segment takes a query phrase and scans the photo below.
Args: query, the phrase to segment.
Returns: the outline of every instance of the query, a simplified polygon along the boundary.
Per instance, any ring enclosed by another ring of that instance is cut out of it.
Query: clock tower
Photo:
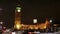
[[[20,30],[21,26],[21,9],[20,5],[17,5],[15,11],[15,19],[14,28],[18,30]]]

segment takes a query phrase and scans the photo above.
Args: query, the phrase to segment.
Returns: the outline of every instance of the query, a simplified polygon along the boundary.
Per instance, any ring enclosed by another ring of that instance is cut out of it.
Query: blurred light
[[[19,23],[21,23],[18,19],[18,22],[16,19],[14,26],[15,29],[19,30],[21,28],[21,24]]]
[[[0,24],[3,24],[3,22],[0,22]]]
[[[6,27],[3,27],[3,29],[6,29]]]
[[[33,23],[37,23],[37,19],[33,19]]]
[[[6,29],[7,32],[10,32],[10,29]]]
[[[32,32],[28,32],[28,34],[32,34]]]
[[[38,29],[38,27],[35,27],[35,29]]]
[[[52,20],[49,21],[52,22]]]
[[[46,25],[45,24],[44,29],[46,29]]]
[[[17,11],[20,12],[22,11],[18,9]]]
[[[59,32],[60,32],[60,31],[59,30]]]
[[[21,12],[21,7],[16,7],[17,12]]]
[[[52,25],[55,26],[57,26],[57,24]]]
[[[12,34],[16,34],[16,32],[12,32]]]
[[[33,33],[39,33],[40,34],[40,32],[36,31]]]
[[[17,29],[20,29],[20,25],[18,23],[16,26]]]
[[[0,10],[3,10],[1,7]]]

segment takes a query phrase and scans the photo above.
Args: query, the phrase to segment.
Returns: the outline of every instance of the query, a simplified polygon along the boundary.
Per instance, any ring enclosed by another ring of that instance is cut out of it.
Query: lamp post
[[[52,24],[53,20],[51,18],[50,20],[51,32],[53,32],[53,22]]]

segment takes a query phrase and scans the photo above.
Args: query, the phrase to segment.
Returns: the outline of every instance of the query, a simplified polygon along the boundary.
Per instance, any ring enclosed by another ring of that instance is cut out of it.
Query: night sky
[[[38,22],[44,22],[46,18],[50,18],[48,19],[52,18],[50,19],[56,19],[56,20],[60,19],[60,2],[56,0],[27,0],[26,2],[26,0],[22,2],[23,9],[22,12],[22,22],[30,24],[29,23],[33,24],[32,23],[34,22],[32,22],[34,18],[37,18],[38,20]]]
[[[13,0],[6,0],[8,1],[4,0],[0,0],[0,8],[2,8],[2,10],[0,10],[0,21],[3,21],[5,26],[9,27],[13,26],[14,22],[14,18],[15,12],[14,14],[15,10],[16,4],[20,4],[21,8],[22,6],[21,14],[22,16],[21,17],[22,23],[27,24],[32,24],[33,22],[32,23],[33,19],[37,18],[38,19],[38,23],[44,22],[46,18],[49,18],[50,20],[50,18],[54,20],[54,18],[59,20],[60,18],[60,2],[57,0],[21,0],[17,1]],[[58,20],[58,22],[59,22],[59,21]]]
[[[0,8],[3,10],[0,10],[0,21],[3,21],[4,22],[4,26],[9,27],[13,26],[14,21],[15,9],[16,5],[16,1],[9,0],[5,1],[7,0],[0,0]]]

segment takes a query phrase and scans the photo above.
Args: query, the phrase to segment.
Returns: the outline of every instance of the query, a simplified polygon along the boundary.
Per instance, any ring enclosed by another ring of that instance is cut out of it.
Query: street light
[[[52,21],[53,20],[50,20],[50,24]]]
[[[37,19],[33,19],[33,23],[37,23]]]
[[[2,20],[0,23],[1,24],[3,24]]]

